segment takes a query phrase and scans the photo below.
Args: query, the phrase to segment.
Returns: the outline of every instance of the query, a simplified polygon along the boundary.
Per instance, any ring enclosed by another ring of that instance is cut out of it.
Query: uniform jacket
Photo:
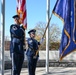
[[[27,39],[28,48],[26,52],[26,55],[30,57],[31,57],[35,56],[36,52],[38,49],[39,42],[36,40],[32,38],[28,38],[30,39]],[[39,55],[38,53],[37,58]]]
[[[18,25],[16,24],[12,24],[10,27],[10,31],[11,39],[10,48],[10,52],[13,53],[13,52],[16,53],[23,54],[24,52],[23,46],[24,44],[24,32],[22,28]]]

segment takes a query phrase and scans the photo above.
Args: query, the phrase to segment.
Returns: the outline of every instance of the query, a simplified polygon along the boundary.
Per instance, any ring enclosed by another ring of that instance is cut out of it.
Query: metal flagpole
[[[5,24],[5,0],[1,0],[1,74],[4,75],[4,36]]]
[[[46,30],[46,74],[48,74],[49,73],[49,24],[47,30]],[[47,0],[47,13],[46,13],[46,21],[48,22],[50,18],[50,0]],[[49,23],[50,24],[50,23]]]
[[[11,75],[15,74],[14,73],[14,60],[13,56],[14,54],[12,52],[11,62],[12,60],[12,68]]]

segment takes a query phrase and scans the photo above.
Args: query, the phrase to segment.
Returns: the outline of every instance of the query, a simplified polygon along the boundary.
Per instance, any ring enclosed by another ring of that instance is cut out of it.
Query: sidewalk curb
[[[51,60],[49,62],[49,67],[76,67],[76,62],[68,62],[70,61],[64,62],[66,61],[62,62]],[[37,67],[45,67],[46,63],[46,60],[39,60],[37,64]],[[5,69],[11,69],[11,61],[5,61]],[[24,61],[23,66],[23,68],[27,68],[27,61]]]

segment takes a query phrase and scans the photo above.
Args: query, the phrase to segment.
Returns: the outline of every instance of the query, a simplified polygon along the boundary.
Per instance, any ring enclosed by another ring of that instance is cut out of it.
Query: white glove
[[[44,41],[44,38],[41,38],[40,43],[41,45]]]

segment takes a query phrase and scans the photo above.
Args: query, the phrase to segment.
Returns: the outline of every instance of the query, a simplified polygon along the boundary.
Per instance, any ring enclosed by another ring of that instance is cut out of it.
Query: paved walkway
[[[76,75],[76,67],[67,67],[69,68],[65,67],[50,67],[49,70],[49,74],[47,75]],[[48,52],[51,53],[49,55],[50,59],[52,59],[59,60],[58,53],[60,52],[54,51],[50,52],[52,51]],[[46,70],[44,66],[44,68],[40,67],[39,69],[37,66],[36,75],[46,75]],[[66,57],[65,57],[64,61],[66,59],[72,61],[72,62],[76,62],[76,58],[75,60],[76,56],[76,52],[74,53],[73,53],[70,55]],[[41,51],[40,54],[40,60],[47,58],[46,57],[46,53],[43,51]],[[23,68],[21,74],[22,75],[28,75],[28,71],[27,68]],[[9,52],[5,52],[5,62],[7,60],[11,60],[9,56]],[[5,70],[5,74],[3,75],[11,75],[11,70]]]
[[[76,75],[76,67],[68,67],[70,68],[62,67],[50,67],[49,70],[49,74],[46,74],[46,72],[45,68],[37,68],[36,71],[36,75]],[[25,69],[22,69],[21,74],[22,75],[28,75],[28,71],[27,68],[23,68]],[[5,70],[5,74],[3,75],[11,75],[11,70]]]

